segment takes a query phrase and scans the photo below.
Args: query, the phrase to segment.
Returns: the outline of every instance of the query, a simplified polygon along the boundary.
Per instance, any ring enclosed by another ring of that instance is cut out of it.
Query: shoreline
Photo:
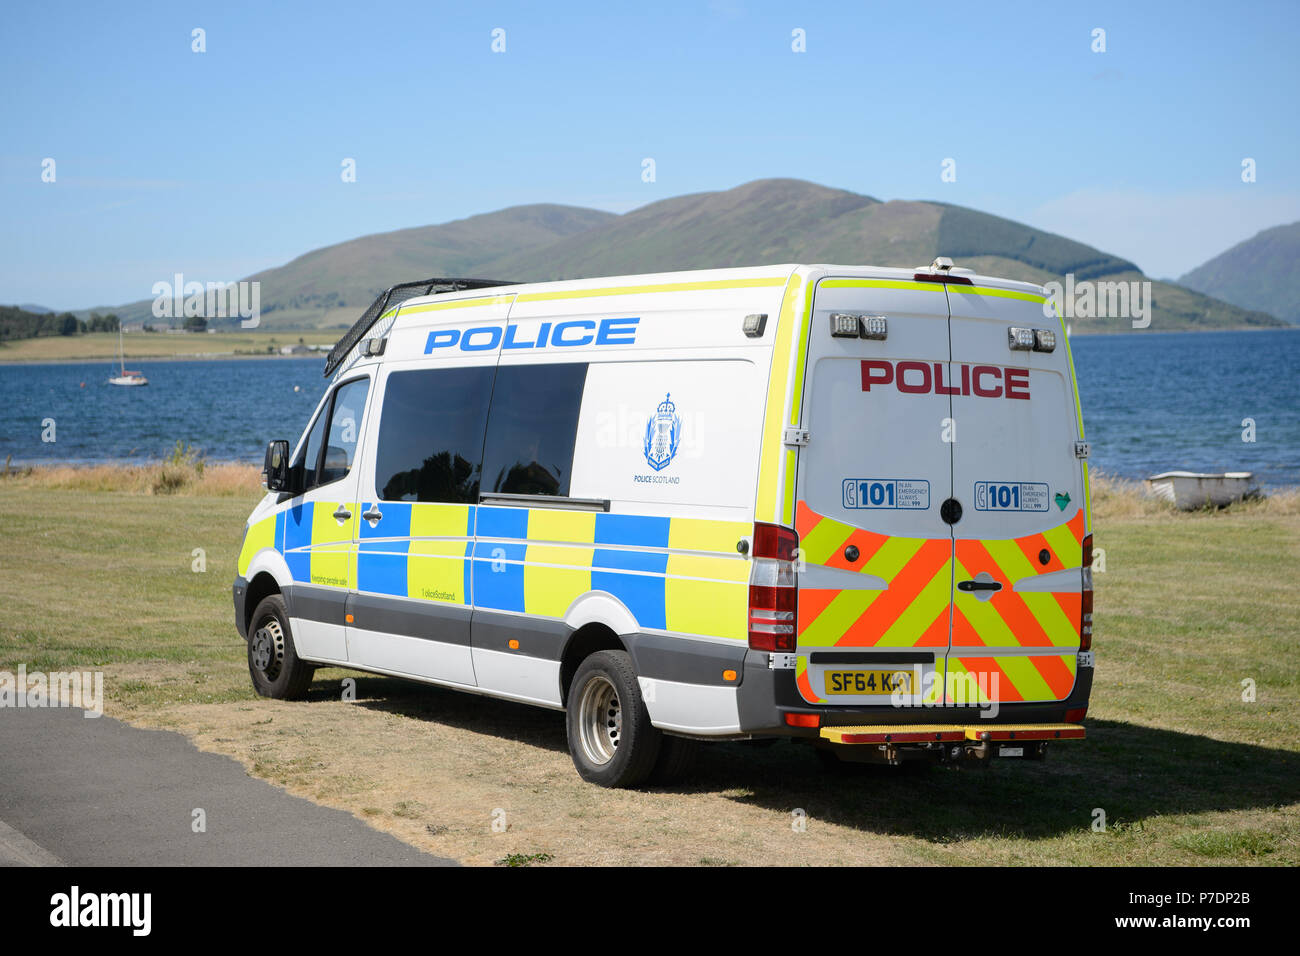
[[[181,353],[170,355],[143,355],[133,356],[129,361],[132,365],[147,362],[243,360],[301,360],[318,359],[323,363],[328,352],[322,352],[309,355],[292,355],[274,354],[209,352],[210,353]],[[119,360],[116,356],[49,359],[8,358],[0,350],[0,366],[92,365],[107,364],[116,366]]]

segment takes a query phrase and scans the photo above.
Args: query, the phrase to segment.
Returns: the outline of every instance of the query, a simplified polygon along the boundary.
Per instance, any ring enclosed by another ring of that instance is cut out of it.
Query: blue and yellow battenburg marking
[[[751,529],[744,523],[540,509],[478,507],[476,540],[473,561],[474,607],[562,618],[574,600],[591,591],[605,591],[625,605],[643,628],[739,639],[746,639],[749,564],[736,552],[736,542]]]
[[[375,528],[361,520],[355,562],[355,587],[359,591],[561,619],[575,599],[591,591],[605,591],[623,603],[643,628],[746,640],[749,564],[736,550],[736,542],[752,530],[747,523],[664,517],[447,504],[380,502],[383,519]],[[305,503],[267,518],[249,528],[239,559],[239,574],[246,574],[253,556],[265,547],[281,551],[295,582],[337,587],[353,587],[348,547],[337,542],[341,530],[332,516],[338,503]],[[371,507],[368,501],[352,506],[354,515]]]

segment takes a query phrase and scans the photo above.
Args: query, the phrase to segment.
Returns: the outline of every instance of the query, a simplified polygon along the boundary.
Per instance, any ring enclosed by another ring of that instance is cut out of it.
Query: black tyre
[[[663,735],[659,754],[649,779],[653,784],[668,784],[676,782],[686,776],[693,766],[698,755],[701,746],[699,741],[667,735]]]
[[[255,610],[250,623],[248,645],[248,666],[254,689],[259,695],[279,699],[301,699],[305,696],[316,668],[298,658],[293,642],[286,605],[281,595],[273,594],[262,600]]]
[[[604,787],[629,788],[646,781],[654,769],[664,736],[651,725],[629,655],[621,651],[599,651],[588,656],[579,667],[569,691],[566,722],[569,748],[576,768],[584,780]]]

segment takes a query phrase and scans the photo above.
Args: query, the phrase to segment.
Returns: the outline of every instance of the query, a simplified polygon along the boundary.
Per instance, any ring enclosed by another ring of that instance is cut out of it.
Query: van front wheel
[[[314,667],[298,658],[293,642],[286,605],[280,594],[272,594],[261,601],[254,612],[248,638],[248,666],[254,689],[259,695],[279,699],[300,699],[305,697],[314,673]]]
[[[652,726],[629,655],[621,651],[599,651],[586,658],[579,667],[569,693],[566,724],[569,748],[576,768],[584,780],[612,789],[634,787],[647,779],[655,767],[662,743],[662,734]]]

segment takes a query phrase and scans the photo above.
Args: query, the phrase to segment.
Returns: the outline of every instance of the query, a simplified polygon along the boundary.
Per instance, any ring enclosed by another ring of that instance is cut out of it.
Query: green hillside
[[[371,235],[314,250],[283,265],[245,278],[261,281],[261,308],[263,328],[277,329],[349,326],[380,292],[397,282],[434,276],[485,275],[480,266],[510,251],[528,250],[595,227],[617,216],[604,211],[551,204],[539,204],[513,207],[452,222]],[[127,325],[158,321],[152,316],[152,299],[113,308]]]
[[[541,205],[514,207],[449,223],[367,236],[307,253],[285,265],[250,277],[261,282],[263,329],[327,328],[350,325],[381,290],[396,282],[438,275],[487,277],[520,282],[800,261],[914,267],[944,255],[983,273],[1042,283],[1073,273],[1076,280],[1145,280],[1134,264],[1081,243],[969,208],[934,202],[878,199],[791,178],[755,181],[729,190],[680,196],[656,202],[621,215],[565,206]],[[1281,325],[1280,321],[1172,284],[1153,282],[1153,330],[1263,327]],[[1129,329],[1128,319],[1073,321],[1074,332]],[[148,301],[114,309],[128,325],[151,320]]]
[[[1266,312],[1292,323],[1300,323],[1300,221],[1262,231],[1252,238],[1234,246],[1180,278],[1180,284],[1241,307]]]

